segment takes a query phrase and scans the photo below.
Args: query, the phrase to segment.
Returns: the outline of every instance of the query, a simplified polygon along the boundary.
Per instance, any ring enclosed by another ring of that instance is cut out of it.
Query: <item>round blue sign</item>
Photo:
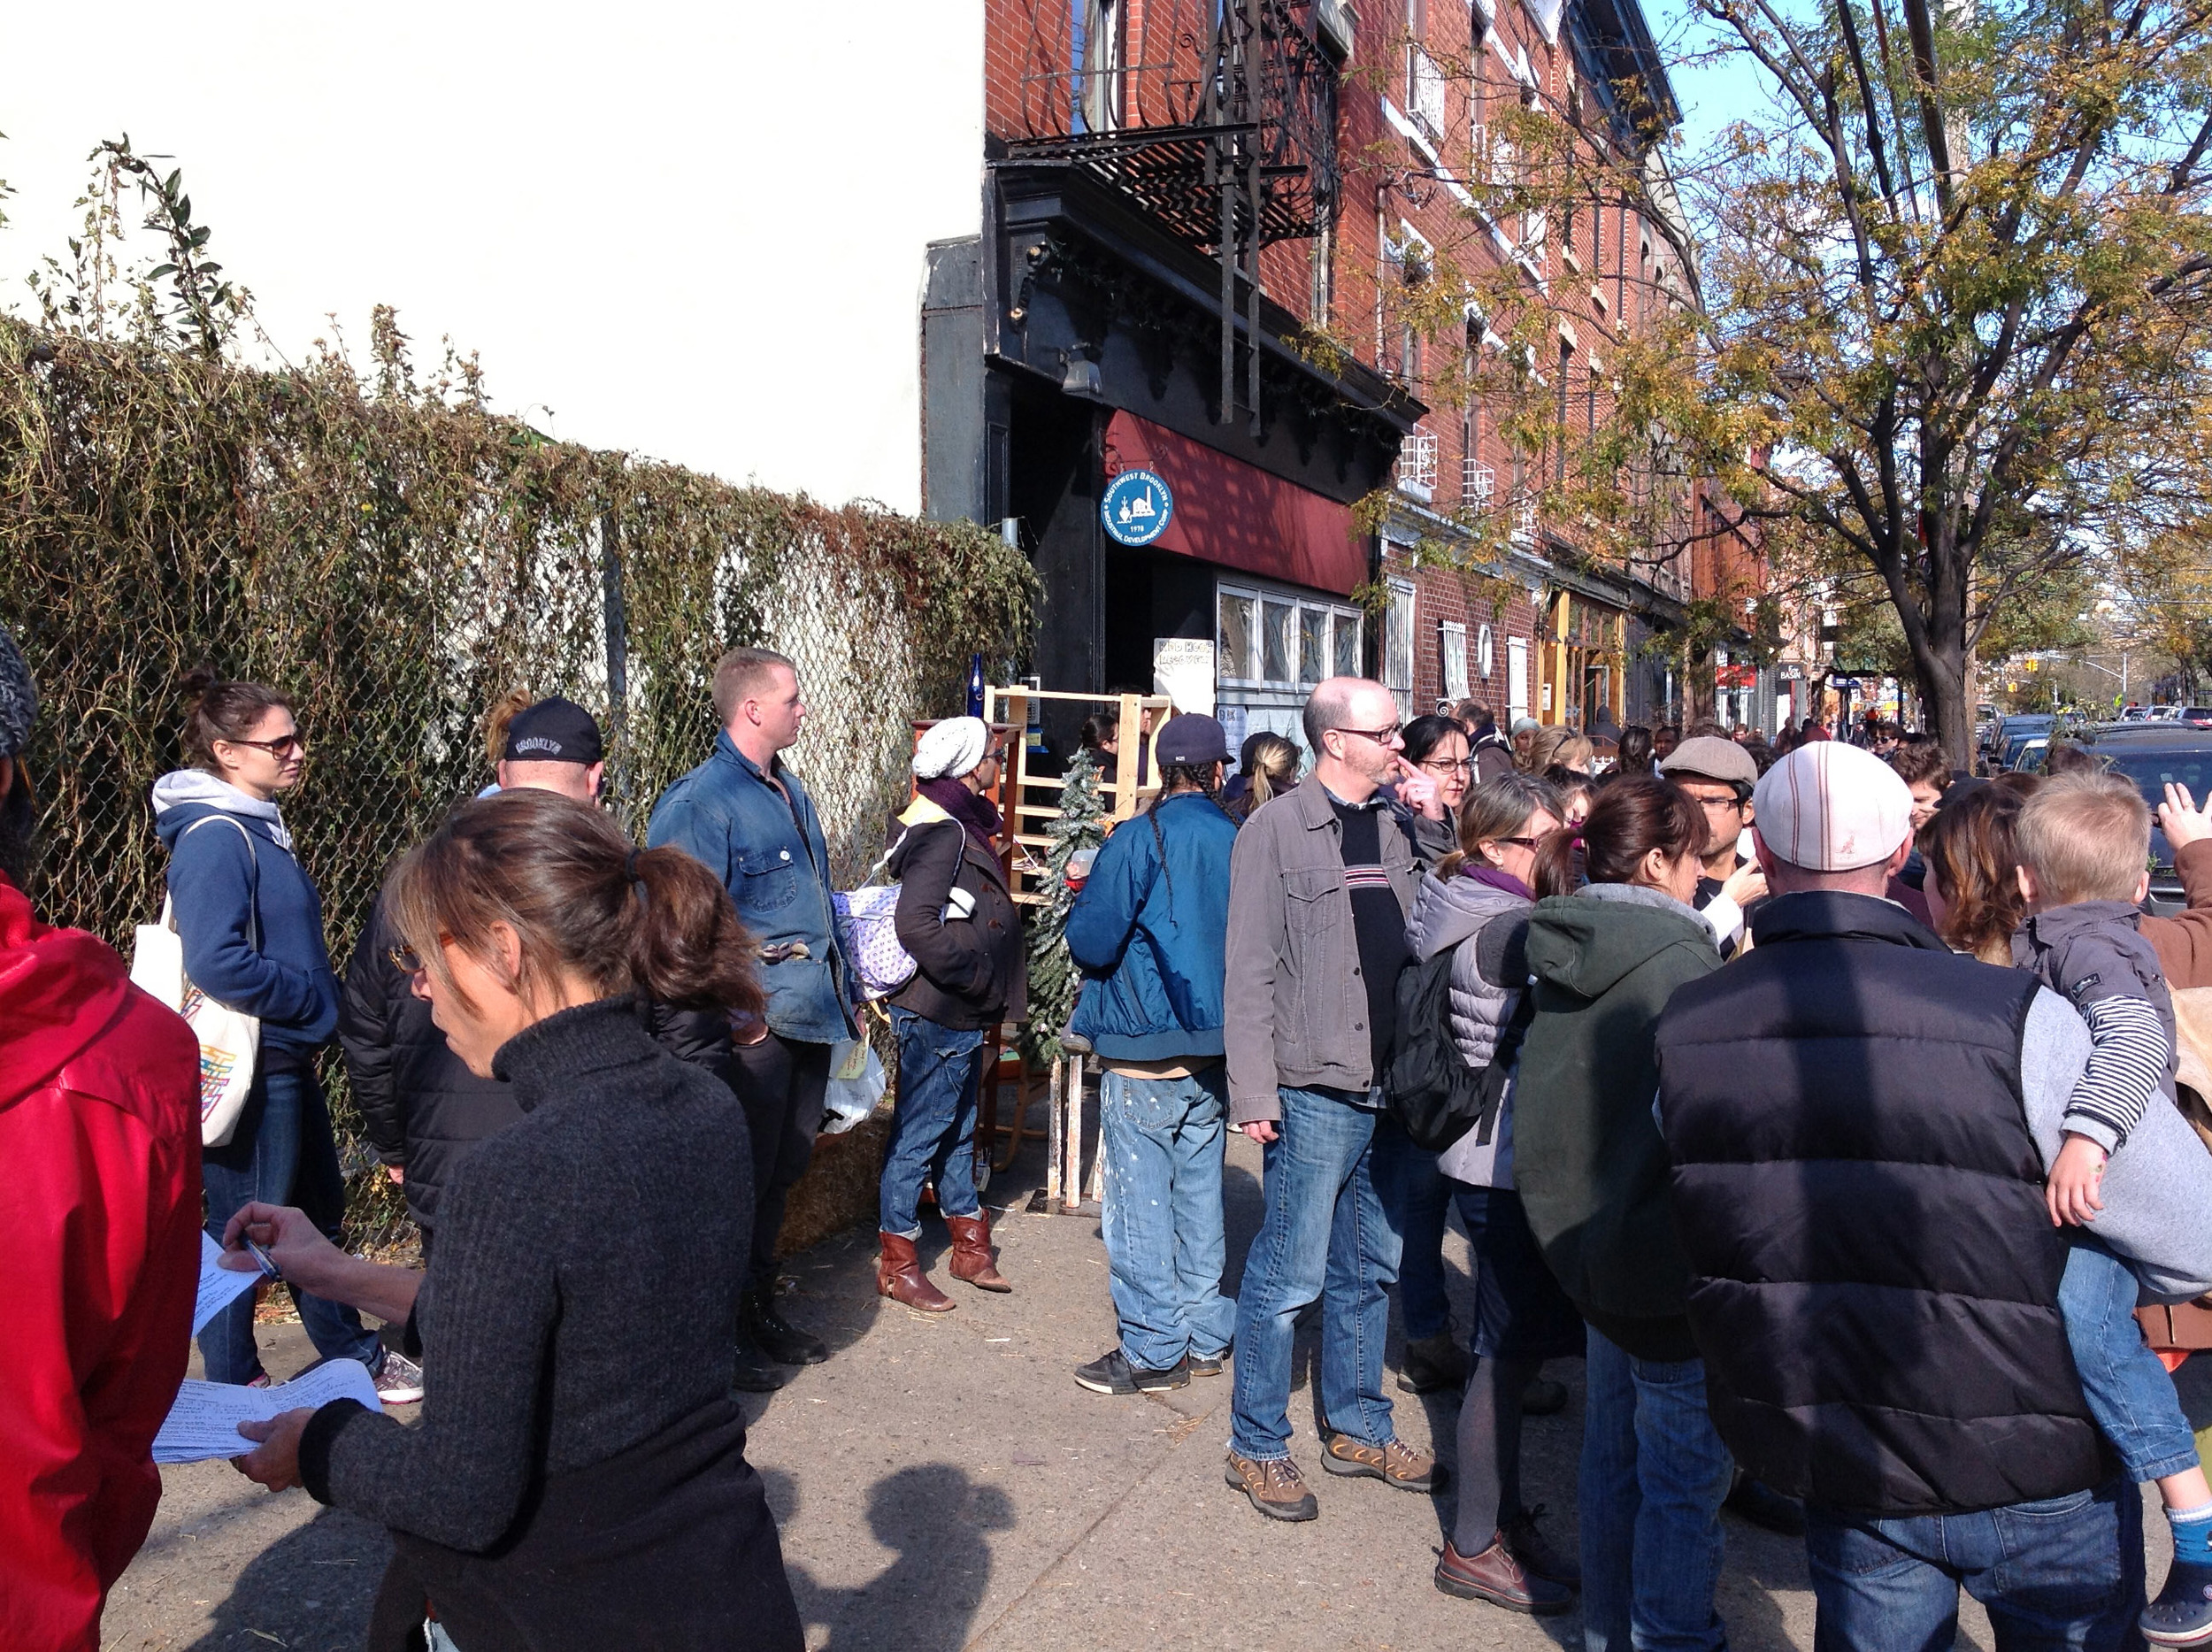
[[[1156,540],[1172,519],[1173,497],[1163,478],[1148,470],[1134,469],[1122,472],[1110,481],[1102,501],[1101,516],[1107,532],[1117,542],[1128,546],[1144,546]]]

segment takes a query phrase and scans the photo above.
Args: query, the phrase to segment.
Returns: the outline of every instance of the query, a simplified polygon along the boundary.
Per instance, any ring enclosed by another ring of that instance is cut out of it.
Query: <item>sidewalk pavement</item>
[[[1096,1216],[1045,1217],[1023,1210],[1039,1177],[1020,1162],[985,1195],[1011,1207],[996,1229],[1013,1295],[991,1296],[949,1279],[941,1226],[926,1222],[925,1256],[958,1311],[924,1317],[873,1295],[873,1234],[854,1232],[786,1260],[789,1314],[831,1339],[834,1356],[750,1404],[749,1458],[764,1477],[811,1648],[932,1652],[1269,1646],[1290,1649],[1580,1647],[1578,1616],[1534,1620],[1441,1595],[1430,1580],[1453,1505],[1320,1471],[1311,1398],[1317,1331],[1301,1331],[1293,1446],[1321,1502],[1320,1518],[1297,1526],[1267,1521],[1222,1481],[1231,1384],[1225,1376],[1165,1395],[1107,1398],[1078,1388],[1070,1372],[1111,1346],[1114,1330]],[[219,1463],[166,1469],[165,1499],[150,1541],[110,1600],[104,1645],[212,1652],[352,1652],[389,1548],[382,1530],[293,1492],[271,1496]],[[1737,1652],[1811,1648],[1813,1617],[1801,1546],[1729,1518],[1720,1610]],[[1525,1487],[1570,1547],[1582,1411],[1579,1361],[1557,1361],[1546,1374],[1570,1379],[1574,1397],[1563,1414],[1527,1423]],[[1233,1136],[1226,1182],[1233,1287],[1260,1208],[1258,1149]],[[1449,1452],[1456,1396],[1405,1396],[1393,1388],[1402,1437]],[[288,1374],[312,1357],[297,1325],[263,1329],[271,1369]],[[1447,1244],[1460,1324],[1465,1325],[1467,1250],[1455,1226]],[[1970,1601],[1962,1610],[1961,1646],[1991,1647],[1987,1621]]]

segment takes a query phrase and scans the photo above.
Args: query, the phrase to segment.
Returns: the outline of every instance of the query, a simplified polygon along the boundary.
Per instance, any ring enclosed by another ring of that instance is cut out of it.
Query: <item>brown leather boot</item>
[[[991,1245],[988,1214],[979,1210],[975,1216],[946,1218],[953,1242],[949,1270],[954,1278],[966,1281],[980,1289],[998,1293],[1010,1292],[1012,1287],[996,1270]]]
[[[879,1294],[920,1311],[940,1313],[952,1310],[957,1304],[935,1287],[920,1268],[913,1239],[879,1232],[879,1254],[877,1272]]]

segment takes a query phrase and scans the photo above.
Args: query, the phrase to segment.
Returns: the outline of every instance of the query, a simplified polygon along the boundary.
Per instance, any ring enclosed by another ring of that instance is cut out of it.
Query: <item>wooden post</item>
[[[1064,1213],[1078,1212],[1083,1199],[1082,1166],[1082,1120],[1085,1057],[1079,1055],[1070,1057],[1070,1073],[1063,1090],[1066,1115],[1063,1128],[1064,1161],[1061,1176]]]
[[[1062,1202],[1062,1095],[1067,1062],[1064,1057],[1050,1064],[1048,1135],[1048,1179],[1046,1192],[1046,1209],[1056,1214]]]

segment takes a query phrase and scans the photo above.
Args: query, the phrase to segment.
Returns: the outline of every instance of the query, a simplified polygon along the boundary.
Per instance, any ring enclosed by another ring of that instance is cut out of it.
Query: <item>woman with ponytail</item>
[[[254,1203],[232,1218],[225,1241],[237,1264],[246,1238],[265,1249],[288,1280],[405,1326],[410,1348],[434,1348],[435,1409],[411,1429],[343,1401],[246,1427],[261,1444],[239,1466],[272,1490],[293,1486],[389,1526],[396,1548],[370,1626],[372,1648],[399,1648],[421,1628],[426,1602],[459,1647],[749,1646],[796,1652],[803,1637],[761,1484],[744,1459],[744,1418],[729,1396],[750,1234],[752,1174],[746,1121],[728,1087],[654,1042],[638,1002],[726,1014],[760,1010],[752,942],[717,878],[679,849],[637,849],[603,812],[547,791],[518,790],[465,804],[391,874],[383,901],[402,941],[396,952],[456,1055],[476,1074],[510,1082],[522,1118],[473,1149],[443,1190],[437,1251],[426,1274],[347,1257],[296,1210]]]
[[[1721,1557],[1720,1506],[1730,1487],[1732,1464],[1707,1417],[1703,1369],[1686,1320],[1687,1266],[1674,1235],[1668,1196],[1669,1162],[1651,1110],[1659,1081],[1654,1037],[1660,1014],[1676,988],[1721,966],[1713,931],[1693,907],[1707,831],[1701,806],[1668,780],[1625,775],[1601,789],[1580,830],[1555,834],[1539,852],[1526,957],[1534,1012],[1523,1049],[1515,1097],[1515,1172],[1528,1222],[1552,1272],[1588,1323],[1586,1425],[1578,1495],[1585,1632],[1593,1645],[1725,1646],[1713,1600]]]

